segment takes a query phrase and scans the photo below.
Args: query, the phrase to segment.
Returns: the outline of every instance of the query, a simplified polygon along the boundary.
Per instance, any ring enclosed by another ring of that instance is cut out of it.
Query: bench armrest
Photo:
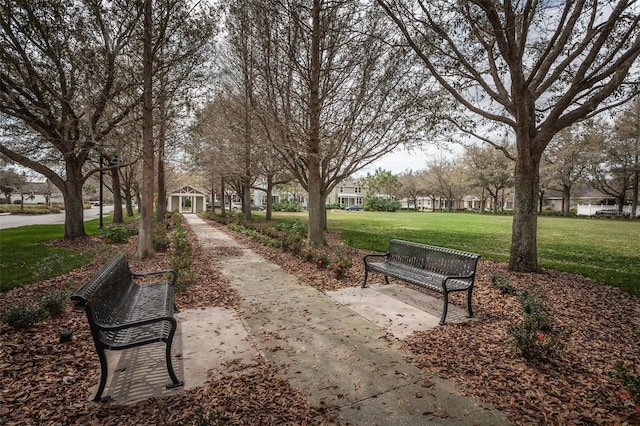
[[[161,275],[172,274],[171,285],[175,285],[177,278],[177,272],[174,270],[169,269],[165,269],[165,270],[154,271],[150,272],[139,273],[131,272],[132,277],[135,278],[149,277],[150,276]]]
[[[385,257],[383,258],[388,258],[390,254],[391,253],[387,252],[383,254],[378,254],[376,253],[372,254],[368,254],[363,257],[363,259],[365,267],[369,266],[368,265],[367,259],[371,257],[371,258],[375,257],[380,258]]]
[[[444,290],[446,290],[446,282],[452,279],[470,279],[474,277],[475,275],[475,271],[474,271],[469,274],[465,275],[447,276],[444,277],[442,281],[442,285]],[[473,279],[470,283],[470,286],[474,285],[473,284]]]

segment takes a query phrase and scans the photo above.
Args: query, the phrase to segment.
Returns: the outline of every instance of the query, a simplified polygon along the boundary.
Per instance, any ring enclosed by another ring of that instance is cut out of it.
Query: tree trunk
[[[539,271],[537,259],[537,212],[539,181],[539,161],[529,156],[519,153],[517,158],[515,170],[515,199],[509,269],[513,271],[526,272],[535,272]]]
[[[82,194],[83,181],[81,175],[81,171],[75,173],[67,166],[67,179],[63,188],[59,188],[62,192],[65,205],[65,222],[64,239],[71,239],[86,236],[84,225],[84,208]]]
[[[325,245],[323,233],[323,216],[321,210],[322,206],[321,185],[319,162],[317,156],[311,156],[308,162],[309,171],[308,194],[309,198],[307,207],[309,216],[308,233],[308,244],[313,247],[319,247]]]
[[[266,195],[267,199],[266,212],[266,220],[268,221],[272,219],[272,201],[273,185],[270,179],[269,178],[267,182]]]
[[[132,198],[131,196],[126,196],[125,199],[125,203],[127,215],[127,217],[133,217],[134,215],[133,207]]]
[[[640,155],[639,151],[638,142],[640,136],[636,136],[635,142],[636,146],[636,152],[634,160],[634,165],[635,171],[633,176],[632,195],[631,214],[630,218],[635,218],[638,204],[639,191],[640,179],[640,166],[639,159]]]
[[[321,0],[313,0],[312,15],[312,29],[310,74],[309,125],[309,137],[307,150],[308,184],[308,212],[309,216],[308,237],[308,245],[317,247],[325,245],[323,233],[324,222],[322,212],[323,205],[321,205],[323,198],[321,194],[320,153],[320,116],[321,112],[320,97],[320,76],[321,72],[320,49],[321,30],[320,25]]]
[[[143,58],[144,64],[144,79],[143,132],[143,166],[141,216],[139,231],[138,248],[137,255],[141,258],[151,257],[154,253],[152,241],[153,215],[154,176],[154,162],[153,116],[152,111],[153,105],[152,88],[152,0],[144,0],[144,54]]]
[[[166,132],[166,115],[164,95],[163,93],[163,97],[160,101],[159,110],[160,108],[160,118],[158,140],[158,158],[157,181],[157,192],[158,192],[156,208],[156,222],[163,222],[166,211],[167,196],[165,182],[165,154]]]
[[[112,187],[114,207],[113,214],[113,223],[123,223],[124,221],[123,217],[122,202],[121,188],[119,172],[117,167],[110,170],[112,181]]]
[[[157,182],[158,192],[156,208],[156,222],[160,222],[164,220],[164,217],[166,213],[166,207],[167,197],[165,181],[165,173],[164,150],[164,141],[161,139],[159,147],[158,159]]]
[[[220,189],[221,193],[221,216],[224,217],[226,216],[226,198],[225,185],[225,181],[223,177],[221,180],[220,186],[221,185]]]
[[[328,230],[327,217],[327,211],[326,206],[327,194],[321,193],[320,207],[320,211],[322,224],[322,228],[323,232]],[[324,242],[324,237],[323,240]]]
[[[567,184],[563,185],[563,216],[568,217],[570,216],[570,197],[571,187]]]
[[[249,221],[252,219],[251,200],[251,187],[249,181],[245,178],[243,185],[243,199],[242,203],[243,205],[243,213],[245,220]]]

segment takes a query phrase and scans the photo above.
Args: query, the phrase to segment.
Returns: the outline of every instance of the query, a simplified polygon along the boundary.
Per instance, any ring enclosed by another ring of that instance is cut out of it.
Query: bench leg
[[[173,368],[171,358],[171,347],[170,343],[167,343],[166,355],[166,359],[167,369],[170,377],[173,382],[168,384],[165,386],[167,389],[183,386],[183,382],[178,380]]]
[[[443,310],[440,322],[439,321],[439,325],[445,325],[445,322],[448,310],[448,294],[446,291],[444,294],[443,292],[444,299],[444,303]]]
[[[101,369],[101,373],[99,385],[97,392],[93,400],[95,402],[103,402],[102,394],[104,390],[106,383],[108,368],[106,355],[104,349],[100,348],[96,348],[100,362]]]
[[[178,379],[175,373],[172,365],[171,356],[172,341],[174,336],[177,325],[174,318],[172,320],[172,325],[170,333],[168,338],[166,342],[166,363],[168,372],[172,382],[164,386],[168,389],[183,386],[183,382]]]
[[[468,293],[467,298],[468,315],[467,318],[472,318],[474,317],[473,314],[471,301],[472,297],[472,290],[471,288],[466,292]]]
[[[365,288],[367,285],[368,271],[365,266],[365,271],[364,280],[362,285],[361,288]]]

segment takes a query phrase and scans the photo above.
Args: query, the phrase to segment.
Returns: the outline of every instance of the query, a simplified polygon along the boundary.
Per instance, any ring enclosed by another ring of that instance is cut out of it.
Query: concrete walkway
[[[179,377],[184,377],[186,389],[203,385],[209,376],[223,373],[223,359],[235,358],[250,364],[256,349],[293,387],[301,389],[312,404],[336,407],[336,414],[345,425],[508,425],[508,420],[503,414],[458,392],[450,382],[424,373],[412,362],[410,354],[401,349],[399,340],[417,329],[426,329],[437,326],[442,302],[401,287],[389,286],[362,289],[355,287],[325,294],[299,282],[296,278],[235,241],[194,215],[184,215],[203,248],[214,253],[222,273],[243,298],[238,312],[221,312],[215,309],[183,311],[179,314],[180,329],[175,338],[176,369]],[[107,391],[116,403],[126,403],[145,397],[174,394],[181,389],[164,390],[161,385],[168,381],[161,348],[140,349],[140,355],[110,353],[113,377],[107,384]],[[450,305],[451,321],[464,321],[464,311]],[[133,392],[130,383],[141,383],[141,390]],[[128,371],[145,379],[124,377]],[[153,372],[140,371],[145,363]],[[154,383],[145,383],[157,376]]]

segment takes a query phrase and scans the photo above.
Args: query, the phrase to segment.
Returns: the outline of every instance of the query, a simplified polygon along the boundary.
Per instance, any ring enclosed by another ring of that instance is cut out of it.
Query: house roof
[[[206,196],[210,195],[206,192],[189,185],[186,185],[182,187],[175,190],[172,190],[169,195],[199,195]]]

